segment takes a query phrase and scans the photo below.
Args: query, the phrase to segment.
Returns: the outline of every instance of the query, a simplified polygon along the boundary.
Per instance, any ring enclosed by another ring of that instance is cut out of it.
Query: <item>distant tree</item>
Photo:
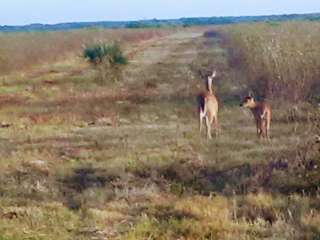
[[[145,24],[140,21],[135,21],[131,22],[127,24],[126,25],[127,28],[144,28],[149,27],[149,26]]]

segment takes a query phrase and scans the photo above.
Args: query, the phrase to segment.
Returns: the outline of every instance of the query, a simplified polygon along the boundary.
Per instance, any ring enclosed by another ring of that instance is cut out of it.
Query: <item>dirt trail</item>
[[[188,70],[188,66],[198,55],[197,43],[202,36],[203,32],[185,32],[174,34],[157,40],[151,44],[148,43],[148,47],[134,56],[126,70],[124,82],[129,85],[129,92],[131,87],[137,89],[140,85],[142,91],[146,91],[145,87],[142,83],[147,82],[155,85],[152,91],[156,92],[157,100],[150,97],[146,97],[146,102],[137,104],[134,110],[124,116],[120,112],[119,117],[119,125],[116,129],[109,126],[89,126],[75,131],[75,134],[79,136],[93,138],[98,135],[102,137],[107,135],[115,138],[125,135],[132,142],[144,144],[145,148],[154,141],[146,141],[146,138],[155,138],[161,146],[161,140],[158,134],[163,134],[169,137],[175,136],[177,129],[177,121],[178,117],[177,109],[188,112],[187,115],[193,114],[193,108],[190,112],[190,106],[186,106],[184,100],[176,99],[180,88],[184,91],[190,87],[186,81]],[[180,131],[189,131],[197,126],[194,121],[191,120],[178,127]],[[139,115],[137,121],[130,121],[137,115]],[[121,102],[119,106],[121,108],[125,103]],[[192,108],[196,107],[192,104]]]
[[[130,64],[125,73],[126,80],[130,82],[137,81],[139,80],[139,74],[144,71],[148,68],[153,65],[170,62],[170,55],[174,54],[176,50],[179,46],[193,41],[201,36],[202,36],[202,32],[180,32],[175,34],[164,37],[156,40],[136,55],[130,62]],[[185,63],[192,61],[192,57],[191,54],[197,54],[196,49],[185,49],[186,51],[178,57]]]
[[[133,68],[137,66],[142,66],[146,67],[152,64],[155,64],[162,61],[165,61],[175,48],[181,44],[191,41],[203,35],[201,32],[180,32],[175,34],[167,36],[157,40],[149,47],[135,56],[135,57],[131,62],[131,67]]]

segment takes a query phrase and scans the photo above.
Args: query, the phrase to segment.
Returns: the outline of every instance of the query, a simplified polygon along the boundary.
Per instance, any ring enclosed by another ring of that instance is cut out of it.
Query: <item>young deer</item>
[[[240,105],[241,107],[245,107],[250,109],[254,117],[256,125],[257,135],[260,139],[265,138],[269,139],[270,138],[270,134],[271,114],[271,106],[264,102],[256,102],[252,96],[246,96],[243,100]]]
[[[216,71],[213,71],[213,74],[210,76],[208,76],[207,83],[207,91],[202,93],[198,96],[199,110],[199,122],[200,132],[201,134],[203,123],[203,119],[205,119],[206,126],[207,130],[207,136],[210,140],[212,138],[211,133],[211,126],[214,125],[215,131],[217,135],[218,125],[218,102],[212,90],[212,82],[214,77],[215,79],[216,75]]]

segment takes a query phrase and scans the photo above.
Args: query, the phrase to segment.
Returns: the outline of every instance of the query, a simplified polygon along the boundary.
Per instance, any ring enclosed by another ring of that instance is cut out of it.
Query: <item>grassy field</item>
[[[224,44],[224,39],[214,30],[206,33],[207,28],[188,28],[173,31],[160,36],[126,45],[126,52],[131,53],[130,60],[123,73],[123,80],[116,82],[101,82],[95,69],[82,59],[74,56],[19,72],[13,72],[0,78],[1,129],[0,148],[0,239],[10,240],[19,239],[320,239],[319,146],[314,137],[319,131],[319,108],[308,103],[291,106],[288,102],[272,100],[274,116],[270,142],[261,142],[256,138],[254,124],[249,112],[239,108],[240,98],[249,90],[242,84],[247,76],[237,68],[231,68],[228,50]],[[198,93],[204,89],[204,76],[214,69],[218,72],[215,88],[221,107],[219,114],[221,134],[209,142],[198,130],[196,99]]]
[[[0,74],[16,72],[27,71],[33,68],[41,66],[45,64],[50,64],[71,58],[80,57],[85,46],[93,43],[102,42],[120,41],[126,48],[137,43],[170,34],[176,31],[176,28],[151,29],[137,29],[133,30],[127,29],[116,29],[112,30],[100,28],[90,28],[81,30],[49,32],[51,31],[37,32],[0,33]]]

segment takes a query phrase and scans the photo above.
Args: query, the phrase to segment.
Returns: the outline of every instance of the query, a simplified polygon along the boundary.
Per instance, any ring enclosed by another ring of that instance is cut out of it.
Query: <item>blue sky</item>
[[[253,15],[278,14],[287,13],[301,13],[320,12],[320,0],[218,0],[152,0],[118,0],[114,1],[110,0],[15,0],[1,0],[0,5],[0,25],[17,25],[33,23],[56,23],[61,22],[84,21],[117,20],[131,20],[156,18],[160,19],[167,18],[191,17],[206,16],[230,16]]]

